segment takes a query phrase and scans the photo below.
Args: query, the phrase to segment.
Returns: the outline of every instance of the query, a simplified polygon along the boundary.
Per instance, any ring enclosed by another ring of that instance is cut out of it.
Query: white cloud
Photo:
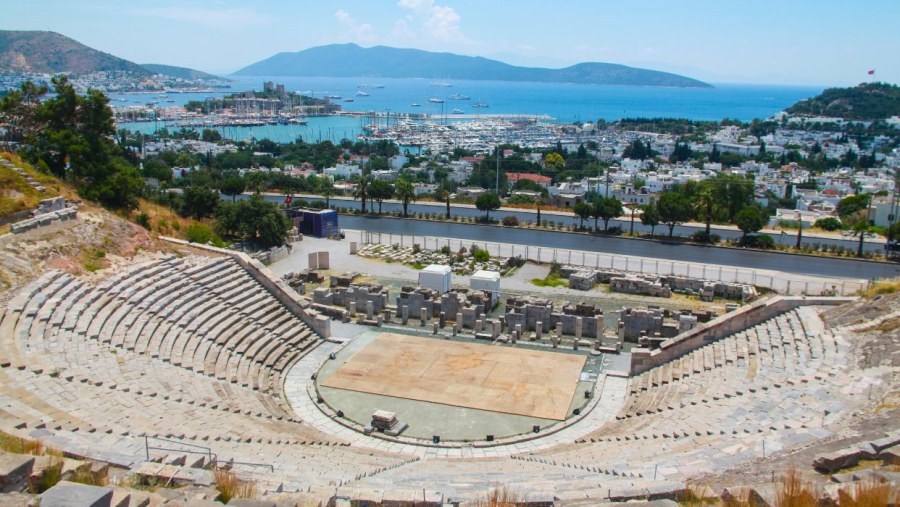
[[[209,28],[220,29],[240,29],[255,26],[265,26],[271,24],[271,18],[260,14],[249,8],[213,9],[185,7],[166,7],[162,8],[156,8],[140,9],[133,11],[135,15],[153,17],[194,24]]]
[[[355,42],[368,43],[374,41],[374,30],[371,24],[367,23],[359,23],[346,11],[341,9],[334,13],[335,18],[343,28],[342,37]]]
[[[404,28],[403,34],[424,41],[471,43],[463,34],[460,27],[461,17],[451,6],[436,5],[435,0],[398,0],[397,6],[413,11],[395,24],[395,33]]]

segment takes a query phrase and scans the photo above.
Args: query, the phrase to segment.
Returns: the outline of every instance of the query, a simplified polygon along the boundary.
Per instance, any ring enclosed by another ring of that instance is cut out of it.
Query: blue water
[[[351,104],[338,99],[344,110],[402,113],[450,114],[454,108],[468,114],[519,114],[548,115],[561,122],[607,120],[638,117],[671,117],[717,121],[727,117],[744,121],[767,118],[800,100],[817,95],[823,87],[718,84],[713,88],[671,88],[487,81],[451,81],[452,87],[435,87],[430,79],[312,78],[284,77],[233,77],[232,89],[213,93],[156,94],[112,94],[112,106],[133,105],[154,101],[161,106],[174,105],[249,89],[261,89],[263,81],[285,84],[286,89],[317,97],[333,95],[355,99]],[[242,139],[253,137],[287,141],[301,135],[307,140],[353,138],[367,121],[361,118],[310,118],[307,126],[275,126],[229,129],[226,136]],[[470,96],[471,100],[452,100],[447,97],[454,94]],[[384,88],[359,88],[360,83],[384,85]],[[152,124],[141,124],[141,131],[151,131],[156,127]],[[443,105],[429,102],[430,98],[444,99]],[[472,108],[478,102],[489,104],[487,108]],[[361,89],[367,93],[368,97],[355,95]]]

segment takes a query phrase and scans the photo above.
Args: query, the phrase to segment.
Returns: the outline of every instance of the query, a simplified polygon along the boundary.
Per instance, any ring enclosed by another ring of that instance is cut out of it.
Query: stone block
[[[27,479],[31,473],[35,462],[35,457],[28,455],[24,455],[4,453],[0,453],[0,491],[2,491],[5,487]]]
[[[43,507],[110,507],[112,502],[113,494],[112,488],[104,487],[92,486],[65,481],[61,481],[40,495],[41,500],[39,504]]]

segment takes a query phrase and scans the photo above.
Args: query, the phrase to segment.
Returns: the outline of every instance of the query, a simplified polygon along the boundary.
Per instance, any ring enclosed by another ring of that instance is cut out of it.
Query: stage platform
[[[381,333],[355,354],[322,384],[326,387],[475,409],[554,420],[565,419],[578,385],[585,362],[583,355],[426,338],[388,333]]]

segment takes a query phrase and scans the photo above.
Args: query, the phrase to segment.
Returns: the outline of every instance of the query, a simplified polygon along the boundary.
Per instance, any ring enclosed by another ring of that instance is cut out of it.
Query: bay
[[[113,106],[138,105],[156,101],[159,107],[182,105],[191,100],[200,100],[246,90],[261,90],[265,80],[285,85],[286,90],[314,97],[339,96],[336,100],[347,111],[399,114],[406,113],[447,114],[456,109],[468,115],[546,115],[561,123],[643,117],[669,117],[713,121],[729,118],[745,121],[767,118],[800,100],[817,95],[823,87],[766,85],[716,84],[713,88],[679,88],[585,85],[580,84],[453,80],[446,83],[452,86],[435,86],[435,80],[417,79],[262,77],[232,76],[231,89],[213,92],[154,94],[110,94]],[[300,136],[309,141],[355,138],[372,118],[341,116],[308,118],[308,125],[276,125],[257,127],[228,127],[222,134],[234,139],[267,138],[281,142],[293,140]],[[161,126],[161,122],[120,124],[120,127],[150,132]],[[468,100],[451,100],[452,95],[467,96]],[[472,107],[477,103],[488,104],[482,108]],[[438,104],[430,99],[444,100]],[[343,102],[350,97],[354,102]]]

